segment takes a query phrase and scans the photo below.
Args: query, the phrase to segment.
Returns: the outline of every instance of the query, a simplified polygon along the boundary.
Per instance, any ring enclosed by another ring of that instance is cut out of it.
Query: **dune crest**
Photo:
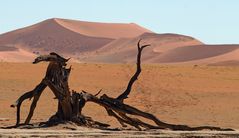
[[[146,32],[148,32],[152,33],[153,32],[140,26],[134,23],[102,23],[92,22],[80,21],[64,19],[55,18],[54,20],[61,25],[66,28],[74,32],[75,32],[89,36],[100,37],[102,37],[116,39],[124,37],[135,37],[142,34]]]

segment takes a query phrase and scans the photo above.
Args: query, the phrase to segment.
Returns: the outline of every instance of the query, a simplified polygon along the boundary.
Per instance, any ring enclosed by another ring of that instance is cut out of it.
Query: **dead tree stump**
[[[141,54],[144,48],[151,45],[146,45],[140,46],[140,39],[137,45],[138,54],[137,55],[137,65],[135,73],[130,80],[124,92],[117,97],[113,98],[104,94],[98,98],[100,91],[95,95],[85,91],[79,92],[74,91],[70,91],[68,84],[68,78],[70,74],[71,68],[66,68],[66,64],[68,60],[53,52],[48,55],[43,55],[36,58],[33,64],[36,64],[40,62],[45,61],[49,62],[45,77],[42,80],[32,91],[27,92],[18,98],[18,100],[10,107],[17,107],[16,117],[17,116],[15,128],[20,125],[20,111],[21,105],[24,100],[33,98],[29,113],[25,121],[22,125],[29,124],[34,112],[34,110],[41,95],[44,89],[48,86],[54,94],[58,102],[58,108],[56,113],[49,119],[48,123],[57,124],[62,121],[71,121],[76,123],[79,125],[98,128],[104,128],[110,126],[107,124],[95,121],[89,117],[84,116],[81,112],[87,102],[93,102],[105,108],[109,116],[116,118],[119,123],[124,127],[128,125],[135,127],[139,130],[146,129],[159,129],[182,130],[201,130],[205,129],[214,130],[233,130],[231,129],[224,129],[217,127],[206,126],[196,127],[191,127],[184,125],[178,125],[170,124],[163,122],[153,115],[149,113],[140,110],[124,103],[124,99],[128,98],[128,96],[134,83],[137,79],[141,72]],[[146,123],[137,118],[139,116],[153,121],[155,124]],[[135,116],[135,117],[131,117],[128,115]]]

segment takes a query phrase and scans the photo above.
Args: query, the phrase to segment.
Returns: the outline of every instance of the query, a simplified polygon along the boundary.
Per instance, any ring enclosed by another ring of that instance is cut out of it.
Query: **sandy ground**
[[[239,67],[216,67],[212,66],[170,65],[143,65],[143,70],[139,80],[135,83],[134,88],[126,102],[142,110],[154,114],[161,120],[169,123],[182,124],[186,124],[192,126],[196,126],[207,125],[228,128],[239,129]],[[15,124],[15,119],[16,109],[10,108],[10,106],[19,96],[25,92],[33,89],[41,80],[44,76],[47,64],[43,63],[35,65],[28,63],[2,63],[0,65],[0,127],[10,126]],[[125,88],[129,79],[134,71],[134,65],[113,64],[79,64],[74,63],[70,78],[70,88],[78,91],[85,90],[94,93],[101,89],[103,89],[101,94],[105,93],[113,97],[118,96]],[[43,93],[31,122],[39,122],[46,121],[56,110],[57,101],[53,99],[54,97],[51,91],[48,89]],[[83,114],[91,116],[96,120],[110,124],[114,127],[121,127],[114,118],[108,117],[103,108],[91,103],[87,103]],[[30,101],[26,101],[22,107],[22,123],[28,112]],[[0,130],[1,135],[9,134],[11,130]],[[26,130],[26,134],[32,134],[32,130]],[[15,130],[19,133],[24,133],[25,131]],[[179,131],[174,135],[182,135]],[[172,133],[167,131],[164,133]],[[13,129],[11,133],[15,132]]]
[[[21,137],[106,137],[110,138],[111,137],[117,138],[128,137],[126,138],[135,137],[139,138],[142,137],[148,137],[146,138],[153,137],[159,137],[163,138],[172,137],[191,137],[189,138],[195,137],[193,138],[200,137],[215,137],[219,138],[232,137],[238,137],[239,132],[238,131],[232,132],[206,131],[170,131],[160,130],[140,131],[114,131],[96,130],[92,129],[74,130],[75,131],[69,130],[51,130],[33,129],[35,130],[24,129],[18,130],[20,129],[12,129],[10,130],[0,129],[0,136],[5,137],[16,137],[14,136]]]

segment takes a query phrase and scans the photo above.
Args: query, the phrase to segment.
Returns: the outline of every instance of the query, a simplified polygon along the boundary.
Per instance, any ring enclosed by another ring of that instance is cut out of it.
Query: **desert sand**
[[[134,137],[141,138],[145,137],[149,138],[153,138],[158,137],[163,138],[180,137],[178,138],[187,137],[191,138],[194,137],[202,137],[206,138],[211,137],[223,138],[228,137],[237,137],[238,135],[238,131],[231,132],[203,131],[199,131],[201,132],[195,131],[169,131],[165,130],[161,131],[156,130],[144,131],[126,131],[128,130],[120,131],[115,131],[99,130],[91,129],[79,128],[76,130],[54,130],[30,129],[32,130],[27,129],[23,129],[19,130],[19,129],[6,130],[0,129],[0,135],[3,137],[55,137],[88,137],[86,138],[93,137],[105,137],[110,138],[108,137],[120,138],[125,137],[129,138]]]
[[[147,64],[142,67],[143,71],[139,79],[135,84],[132,92],[126,103],[134,106],[144,111],[154,114],[163,121],[176,124],[186,124],[192,126],[199,126],[204,125],[217,126],[227,128],[239,129],[239,111],[238,102],[239,96],[238,89],[239,67],[207,66],[179,65],[163,65]],[[0,127],[10,126],[15,124],[15,115],[16,109],[10,108],[10,106],[19,96],[25,92],[33,89],[40,81],[43,77],[48,64],[43,63],[35,65],[28,63],[9,63],[1,62],[0,79],[0,106],[1,104],[0,113]],[[93,94],[102,88],[102,93],[115,97],[119,95],[125,88],[130,77],[134,71],[134,65],[130,64],[91,64],[81,63],[83,64],[70,63],[74,66],[69,80],[70,88],[79,91],[84,90],[92,92]],[[38,104],[31,123],[46,121],[48,118],[55,113],[57,104],[51,91],[48,88],[43,94]],[[111,124],[113,128],[121,128],[114,118],[109,117],[102,108],[88,102],[83,113],[92,117],[96,120]],[[26,101],[22,107],[22,122],[28,113],[30,101]],[[30,133],[27,129],[26,134]],[[206,134],[211,132],[204,132]]]
[[[143,66],[143,70],[137,82],[134,84],[132,92],[125,102],[144,111],[154,114],[161,120],[168,123],[177,124],[183,124],[191,126],[214,126],[239,130],[239,91],[238,93],[239,85],[239,45],[230,45],[226,44],[218,45],[208,45],[193,37],[179,34],[157,34],[134,23],[101,23],[52,18],[33,25],[6,33],[0,35],[0,127],[2,128],[14,125],[16,120],[16,109],[10,108],[10,105],[21,95],[25,92],[32,90],[43,78],[48,63],[43,63],[35,65],[30,63],[37,55],[52,52],[56,52],[67,58],[71,57],[70,64],[73,69],[70,76],[69,84],[71,89],[79,92],[85,90],[94,94],[102,89],[101,95],[104,93],[110,96],[115,97],[122,93],[135,69],[135,65],[136,49],[137,42],[142,38],[142,44],[150,44],[151,46],[146,48],[142,56]],[[187,132],[162,130],[136,131],[132,127],[124,128],[124,131],[114,131],[93,129],[77,126],[73,124],[63,124],[58,126],[49,128],[37,128],[32,130],[26,129],[0,129],[0,136],[63,136],[76,136],[80,137],[84,136],[129,137],[150,137],[161,136],[159,137],[182,136],[239,136],[239,131],[229,132],[204,131],[196,132]],[[43,93],[37,107],[31,123],[36,124],[47,121],[49,117],[55,113],[57,108],[57,102],[54,98],[53,94],[48,88]],[[108,116],[104,109],[88,102],[83,114],[93,117],[94,120],[111,124],[111,128],[122,129],[120,125],[115,119]],[[23,122],[29,111],[30,100],[23,104],[21,112]]]

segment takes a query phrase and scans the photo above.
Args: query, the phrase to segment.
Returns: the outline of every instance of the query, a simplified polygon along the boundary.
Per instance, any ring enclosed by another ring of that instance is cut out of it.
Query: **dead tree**
[[[102,128],[110,126],[107,124],[95,121],[90,117],[84,116],[81,112],[87,102],[93,102],[105,108],[109,116],[116,118],[119,123],[124,127],[128,125],[132,126],[140,130],[143,128],[146,129],[159,129],[182,130],[201,130],[205,129],[216,130],[232,130],[230,129],[222,129],[218,127],[203,126],[199,127],[191,127],[184,125],[176,125],[163,122],[153,115],[149,113],[140,110],[124,103],[124,99],[126,99],[130,93],[132,87],[134,83],[137,79],[140,74],[141,70],[141,54],[144,48],[151,45],[146,45],[140,46],[140,39],[137,45],[138,52],[137,57],[137,65],[135,73],[130,80],[124,92],[117,97],[113,98],[104,94],[98,98],[100,91],[95,95],[85,91],[79,92],[74,91],[70,91],[68,84],[68,78],[70,74],[71,68],[66,68],[66,64],[69,59],[64,58],[55,53],[50,53],[49,55],[45,55],[37,57],[33,63],[34,64],[44,61],[50,62],[47,69],[45,77],[42,80],[32,91],[27,92],[20,97],[11,107],[17,107],[17,112],[16,127],[20,126],[20,111],[21,105],[24,100],[33,98],[29,113],[23,125],[25,124],[29,124],[34,112],[34,110],[41,95],[44,89],[48,86],[54,94],[58,102],[58,109],[56,113],[51,117],[47,123],[52,124],[57,124],[62,121],[71,121],[83,126]],[[139,116],[153,121],[155,124],[146,123],[137,118]]]

